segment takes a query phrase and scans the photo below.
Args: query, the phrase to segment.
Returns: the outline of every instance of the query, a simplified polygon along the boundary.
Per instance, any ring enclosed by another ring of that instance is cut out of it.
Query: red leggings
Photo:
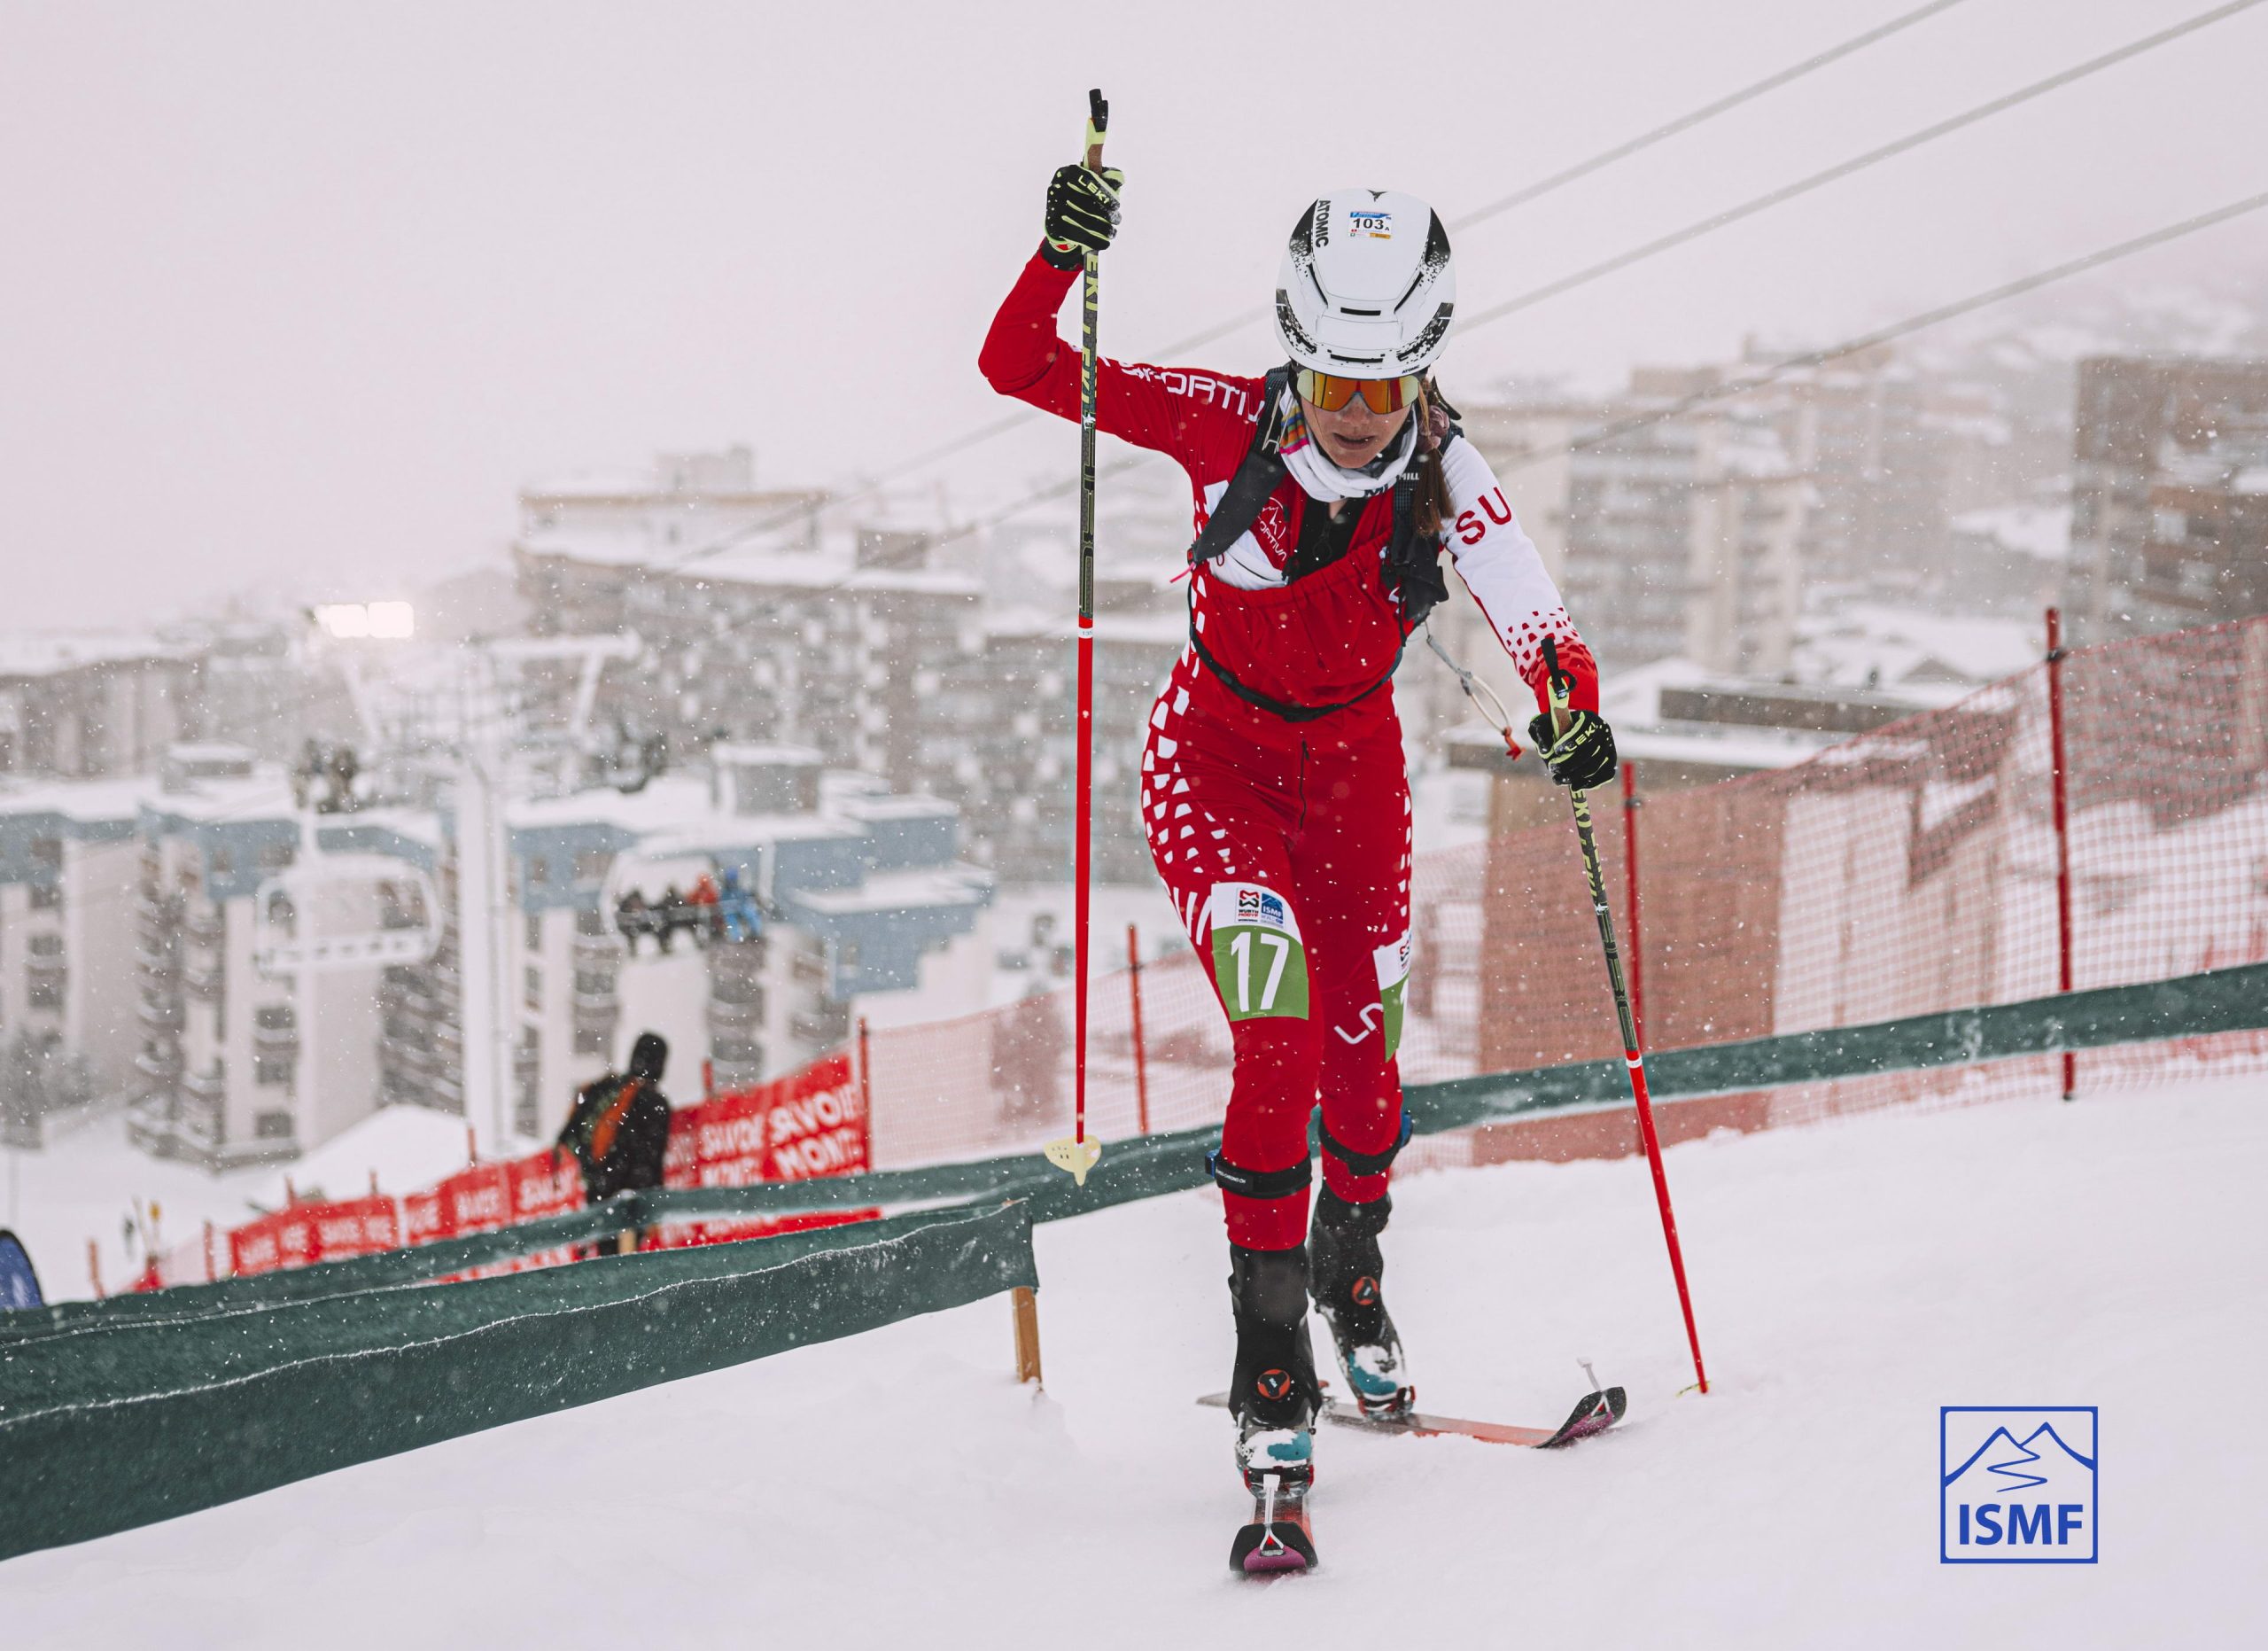
[[[1143,759],[1143,818],[1153,859],[1229,1017],[1234,1052],[1233,1080],[1220,1153],[1225,1164],[1255,1173],[1285,1170],[1305,1162],[1309,1115],[1320,1098],[1325,1133],[1358,1155],[1386,1153],[1399,1137],[1402,1101],[1396,1062],[1409,957],[1410,795],[1400,728],[1388,685],[1349,709],[1299,724],[1244,705],[1185,653],[1153,710]],[[1276,1198],[1247,1196],[1223,1188],[1231,1242],[1258,1250],[1285,1250],[1304,1242],[1309,1202],[1306,1188]],[[1325,1182],[1349,1203],[1372,1203],[1386,1194],[1390,1172],[1355,1174],[1325,1145]]]

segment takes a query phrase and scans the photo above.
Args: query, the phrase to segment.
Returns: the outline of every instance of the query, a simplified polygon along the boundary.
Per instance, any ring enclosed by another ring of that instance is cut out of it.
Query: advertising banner
[[[516,1160],[473,1164],[429,1188],[397,1198],[377,1195],[334,1203],[294,1204],[231,1231],[224,1242],[229,1273],[241,1276],[486,1232],[579,1209],[584,1202],[580,1169],[571,1156],[544,1150]],[[872,1165],[871,1125],[851,1060],[847,1054],[827,1057],[786,1077],[674,1111],[664,1164],[664,1185],[674,1188],[732,1187],[859,1172]],[[879,1210],[859,1210],[754,1220],[675,1223],[650,1241],[666,1248],[721,1242],[876,1218]],[[563,1248],[484,1266],[455,1277],[484,1276],[571,1262],[572,1249]]]
[[[872,1134],[848,1054],[825,1058],[797,1072],[745,1090],[729,1092],[674,1114],[664,1184],[682,1188],[730,1187],[855,1172],[870,1167]],[[680,1223],[664,1227],[661,1242],[671,1247],[732,1241],[873,1218],[880,1211],[858,1211],[759,1220]]]

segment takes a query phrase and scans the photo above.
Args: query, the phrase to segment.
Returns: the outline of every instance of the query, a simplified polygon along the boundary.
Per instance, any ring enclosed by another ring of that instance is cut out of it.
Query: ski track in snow
[[[1564,1453],[1328,1430],[1318,1438],[1317,1575],[1259,1585],[1230,1577],[1224,1556],[1244,1510],[1223,1415],[1192,1402],[1223,1381],[1231,1349],[1216,1200],[1189,1194],[1040,1229],[1045,1395],[1014,1384],[1005,1298],[351,1468],[181,1520],[0,1565],[0,1639],[11,1646],[285,1647],[452,1642],[552,1647],[777,1642],[809,1646],[1249,1646],[1287,1632],[1317,1643],[2058,1647],[2252,1644],[2268,1611],[2259,1565],[2268,1437],[2259,1406],[2219,1398],[2268,1356],[2268,1259],[2254,1200],[2268,1161],[2267,1083],[2249,1078],[1921,1115],[1893,1114],[1673,1148],[1667,1158],[1715,1392],[1674,1397],[1691,1377],[1643,1163],[1517,1164],[1412,1177],[1397,1188],[1386,1278],[1427,1409],[1550,1426],[1583,1388],[1578,1354],[1632,1393],[1624,1427]],[[1936,1556],[1939,1405],[2101,1406],[2101,1565],[1944,1568]]]

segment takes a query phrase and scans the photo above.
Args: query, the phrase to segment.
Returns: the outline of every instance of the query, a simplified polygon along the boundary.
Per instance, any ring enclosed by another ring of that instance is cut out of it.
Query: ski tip
[[[1310,1538],[1297,1524],[1279,1520],[1272,1524],[1255,1522],[1240,1528],[1232,1545],[1230,1564],[1231,1570],[1245,1576],[1268,1576],[1313,1569],[1318,1564]]]
[[[1560,1428],[1542,1444],[1542,1448],[1557,1448],[1607,1430],[1621,1420],[1627,1412],[1627,1392],[1619,1386],[1591,1392],[1580,1400]]]

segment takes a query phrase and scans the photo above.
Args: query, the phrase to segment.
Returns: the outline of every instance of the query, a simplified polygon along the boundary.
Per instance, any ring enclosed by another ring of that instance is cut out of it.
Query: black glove
[[[1107,167],[1098,174],[1077,163],[1057,168],[1046,192],[1042,255],[1059,269],[1080,267],[1088,254],[1103,253],[1113,240],[1121,218],[1120,195],[1124,175],[1119,169]]]
[[[1607,783],[1617,774],[1617,754],[1612,728],[1597,713],[1571,709],[1565,732],[1555,734],[1553,719],[1549,713],[1536,715],[1529,724],[1530,737],[1557,783],[1588,791]]]

